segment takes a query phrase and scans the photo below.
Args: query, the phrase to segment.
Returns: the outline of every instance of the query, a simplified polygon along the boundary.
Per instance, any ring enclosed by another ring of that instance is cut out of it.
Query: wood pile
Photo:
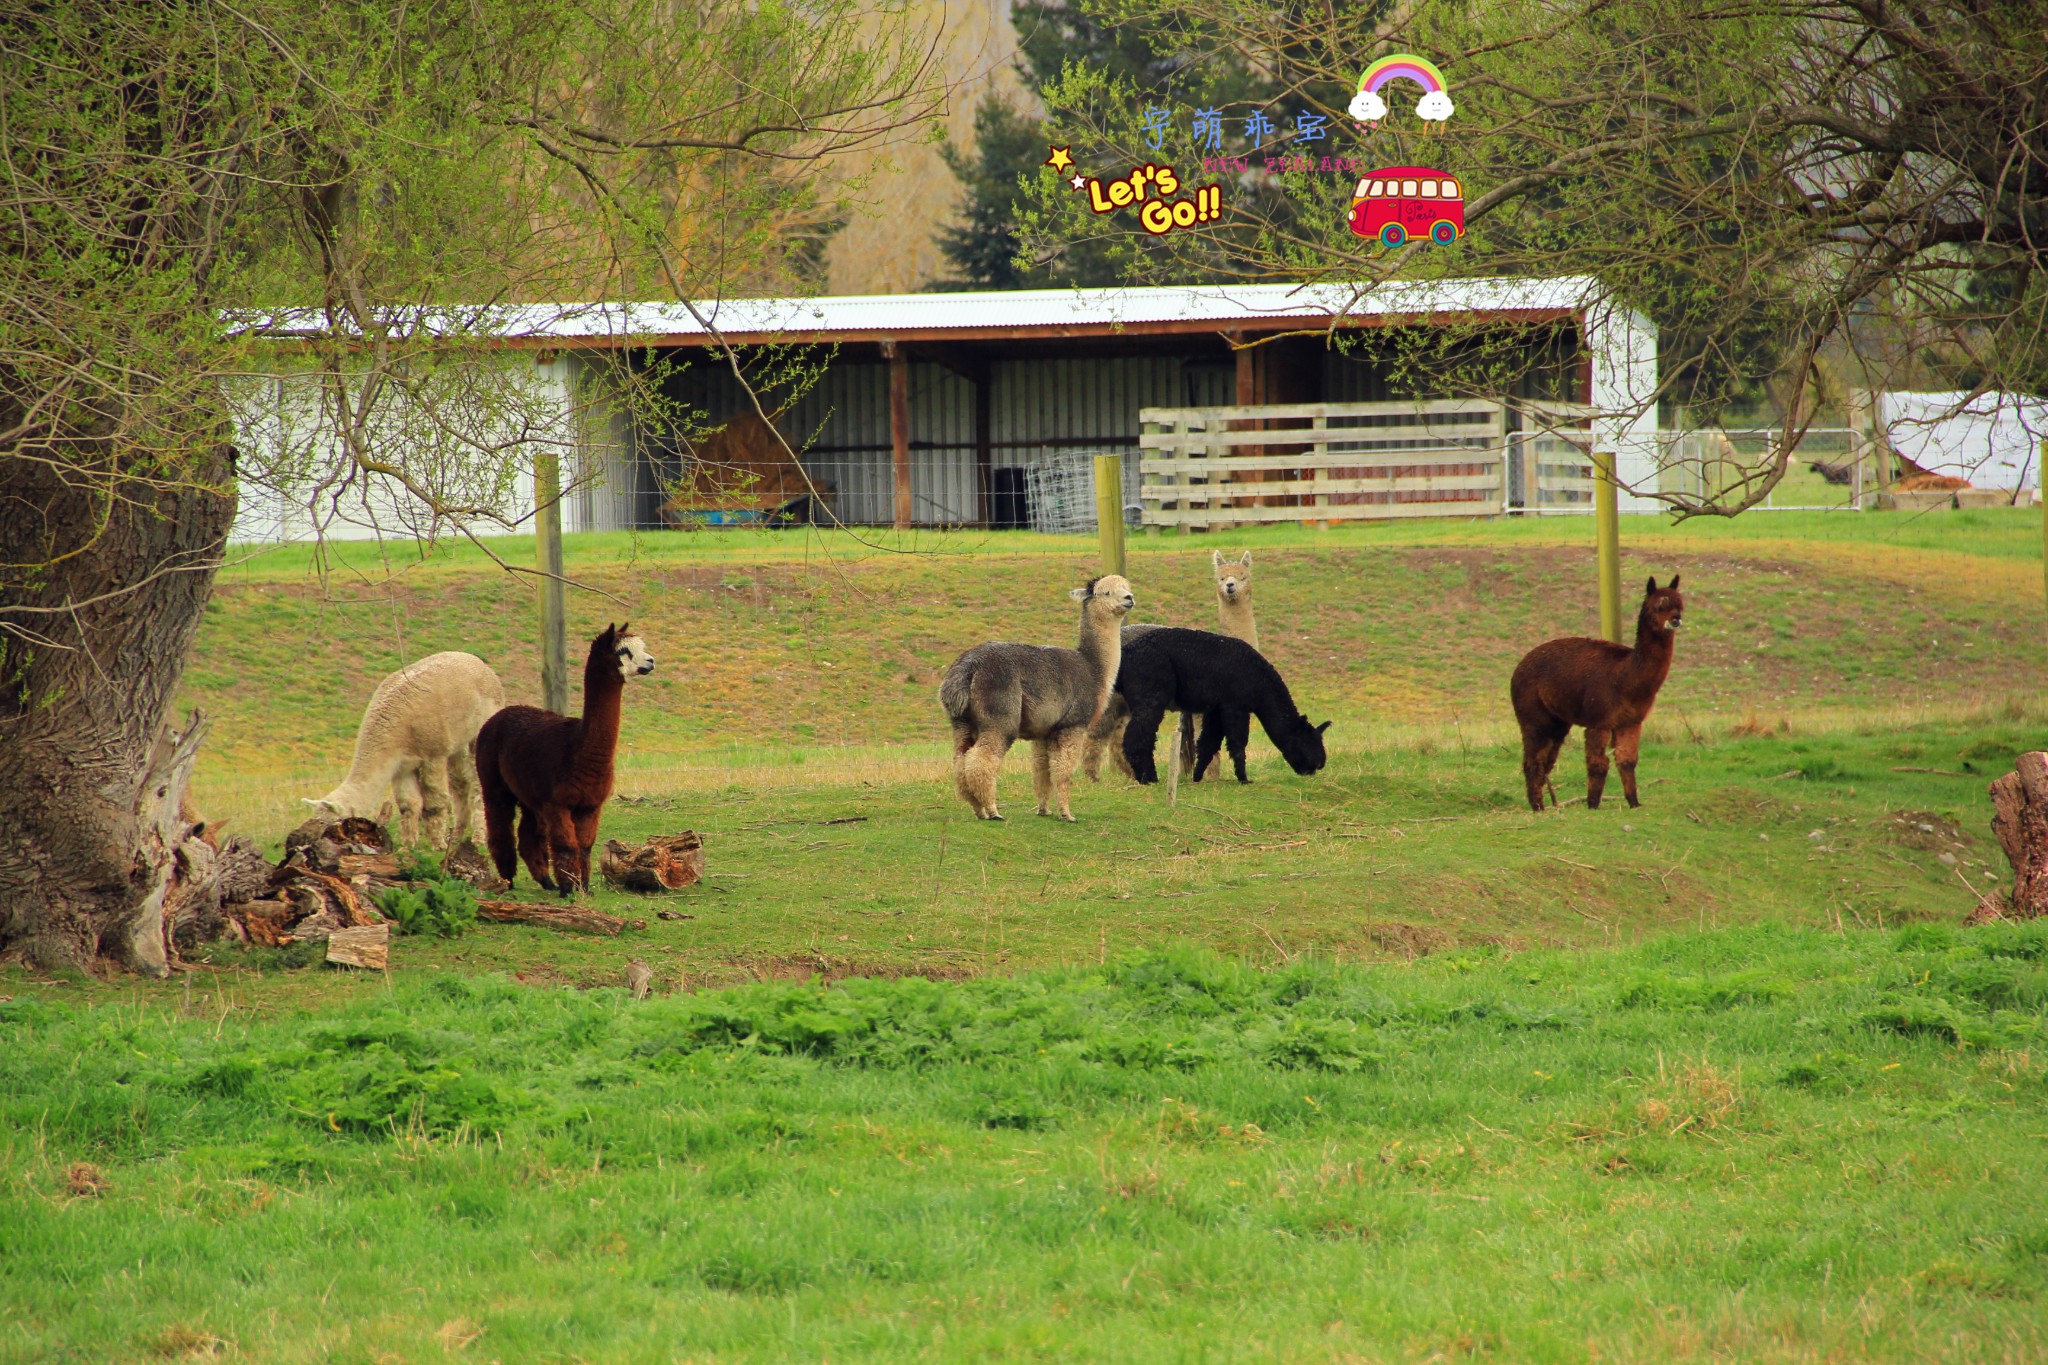
[[[239,838],[217,846],[195,816],[175,847],[177,872],[167,893],[164,912],[172,946],[187,948],[222,936],[263,947],[325,941],[328,962],[382,970],[388,963],[389,926],[377,907],[379,898],[393,888],[422,884],[405,879],[388,828],[369,818],[310,819],[286,836],[282,860],[272,867],[254,843]],[[556,929],[615,936],[627,928],[645,928],[645,920],[628,920],[571,903],[553,906],[482,898],[507,886],[472,842],[465,840],[441,862],[444,873],[469,883],[479,891],[479,917],[492,922],[532,924]]]
[[[704,873],[704,852],[701,837],[695,831],[684,831],[676,835],[655,837],[636,847],[615,839],[606,842],[599,869],[609,884],[624,890],[651,893],[683,889],[701,881]]]
[[[2014,771],[1997,779],[1989,787],[1994,807],[1992,829],[2014,871],[2014,886],[2008,898],[1984,897],[1969,918],[1970,923],[1998,919],[2031,919],[2048,913],[2048,753],[2038,751],[2019,754]]]

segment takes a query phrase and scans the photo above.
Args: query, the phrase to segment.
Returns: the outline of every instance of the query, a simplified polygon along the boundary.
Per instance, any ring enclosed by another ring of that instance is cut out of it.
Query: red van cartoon
[[[1449,174],[1427,167],[1393,167],[1371,171],[1357,182],[1350,214],[1350,229],[1360,237],[1375,238],[1387,247],[1397,248],[1424,237],[1437,245],[1450,245],[1465,234],[1464,203],[1461,184]]]

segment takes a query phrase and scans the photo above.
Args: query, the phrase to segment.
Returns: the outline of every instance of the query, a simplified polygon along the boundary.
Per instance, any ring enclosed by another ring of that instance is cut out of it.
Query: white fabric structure
[[[1974,394],[1959,392],[1885,392],[1879,396],[1878,422],[1893,451],[1931,472],[1962,477],[1981,489],[2039,489],[2042,441],[2048,440],[2048,399],[1998,392]]]

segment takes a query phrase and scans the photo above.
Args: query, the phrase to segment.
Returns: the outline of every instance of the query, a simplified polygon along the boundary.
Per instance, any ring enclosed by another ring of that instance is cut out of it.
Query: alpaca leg
[[[476,771],[477,783],[483,807],[486,844],[494,867],[499,877],[510,885],[516,874],[515,828],[517,816],[516,800],[495,767],[495,752],[479,756]]]
[[[1598,809],[1609,765],[1608,751],[1612,738],[1612,731],[1588,727],[1584,732],[1585,752],[1588,780],[1587,804],[1589,809]]]
[[[574,819],[566,808],[552,805],[543,812],[543,825],[555,874],[556,888],[565,899],[586,889],[581,879],[581,858]]]
[[[1233,766],[1237,781],[1241,784],[1248,783],[1246,764],[1250,717],[1249,712],[1238,712],[1229,716],[1225,730],[1225,741]]]
[[[517,843],[519,856],[541,889],[550,891],[558,889],[550,868],[547,836],[539,813],[522,804],[519,808]]]
[[[1129,720],[1128,709],[1119,720],[1115,732],[1108,745],[1108,751],[1112,763],[1123,776],[1136,782],[1135,772],[1126,754],[1124,741],[1128,728]]]
[[[979,819],[1002,820],[997,803],[997,777],[1011,741],[993,734],[984,734],[961,756],[959,782],[961,793]]]
[[[422,795],[421,824],[422,838],[427,845],[443,849],[447,848],[447,825],[451,800],[449,786],[447,760],[440,758],[428,758],[419,765],[418,772]]]
[[[447,847],[451,850],[474,837],[476,793],[474,742],[449,756],[446,762],[446,774],[450,800],[450,810]]]
[[[1179,761],[1184,770],[1191,767],[1196,753],[1196,715],[1191,712],[1181,712],[1177,729],[1177,740]]]
[[[596,840],[599,822],[600,808],[577,809],[573,814],[573,829],[578,853],[577,878],[587,894],[592,882],[591,853]]]
[[[1192,781],[1200,782],[1225,744],[1225,727],[1221,713],[1212,712],[1204,714],[1192,761],[1189,766]]]
[[[1122,733],[1128,718],[1128,708],[1120,695],[1112,691],[1099,718],[1087,729],[1082,754],[1081,765],[1091,781],[1099,781],[1104,753],[1120,751]]]
[[[1123,751],[1131,767],[1134,780],[1141,784],[1156,784],[1159,780],[1154,754],[1158,728],[1163,717],[1163,712],[1134,709],[1124,734]]]
[[[422,806],[421,777],[418,765],[409,763],[399,769],[392,779],[392,791],[396,804],[401,846],[416,846],[420,839],[420,823]]]
[[[1636,772],[1640,746],[1641,728],[1639,724],[1615,731],[1614,753],[1627,803],[1631,809],[1639,806],[1637,790]]]
[[[965,725],[955,724],[953,728],[953,772],[957,794],[980,815],[980,810],[970,782],[969,757],[975,748],[976,736],[972,728]]]
[[[1545,807],[1545,791],[1549,790],[1550,805],[1557,805],[1554,789],[1549,789],[1549,779],[1568,728],[1562,730],[1539,721],[1525,719],[1522,724],[1523,765],[1526,795],[1533,811],[1541,812]]]
[[[1032,768],[1034,792],[1037,803],[1037,814],[1047,816],[1051,814],[1050,804],[1053,788],[1052,760],[1053,748],[1051,739],[1040,739],[1032,742]]]
[[[1081,755],[1085,734],[1077,729],[1062,732],[1049,742],[1051,749],[1051,776],[1060,819],[1071,823],[1075,818],[1070,811],[1070,797],[1073,774]]]

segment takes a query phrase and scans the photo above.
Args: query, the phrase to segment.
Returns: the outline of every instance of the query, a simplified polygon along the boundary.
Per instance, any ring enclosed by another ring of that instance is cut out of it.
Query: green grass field
[[[1077,826],[1032,819],[1023,756],[1005,769],[1006,824],[977,824],[949,789],[935,685],[947,661],[983,637],[1064,641],[1091,546],[1028,536],[941,536],[878,545],[740,534],[571,540],[570,572],[613,596],[572,596],[573,631],[631,616],[662,664],[628,693],[621,787],[603,834],[704,833],[711,877],[672,897],[595,896],[647,928],[600,940],[490,924],[455,940],[398,939],[388,976],[343,975],[286,950],[207,949],[170,981],[47,979],[0,967],[0,1278],[0,1360],[525,1361],[836,1360],[2033,1360],[2048,1357],[2048,930],[1953,927],[2007,872],[1989,836],[1985,783],[2048,731],[2039,513],[1771,517],[1625,527],[1627,579],[1682,570],[1689,604],[1676,669],[1645,740],[1643,808],[1525,810],[1504,679],[1527,646],[1594,625],[1584,521],[1249,532],[1263,641],[1313,719],[1334,718],[1330,767],[1302,780],[1255,733],[1251,784],[1184,786],[1178,807],[1114,777],[1076,789]],[[273,552],[225,574],[188,673],[186,701],[214,717],[197,791],[208,815],[274,842],[341,773],[367,691],[404,657],[470,647],[532,700],[532,596],[467,549],[402,568],[347,546],[317,575],[305,552]],[[1130,571],[1145,619],[1209,623],[1208,538],[1136,541]],[[658,974],[648,1001],[619,989],[629,958]],[[1583,791],[1577,751],[1566,751],[1560,794]]]

